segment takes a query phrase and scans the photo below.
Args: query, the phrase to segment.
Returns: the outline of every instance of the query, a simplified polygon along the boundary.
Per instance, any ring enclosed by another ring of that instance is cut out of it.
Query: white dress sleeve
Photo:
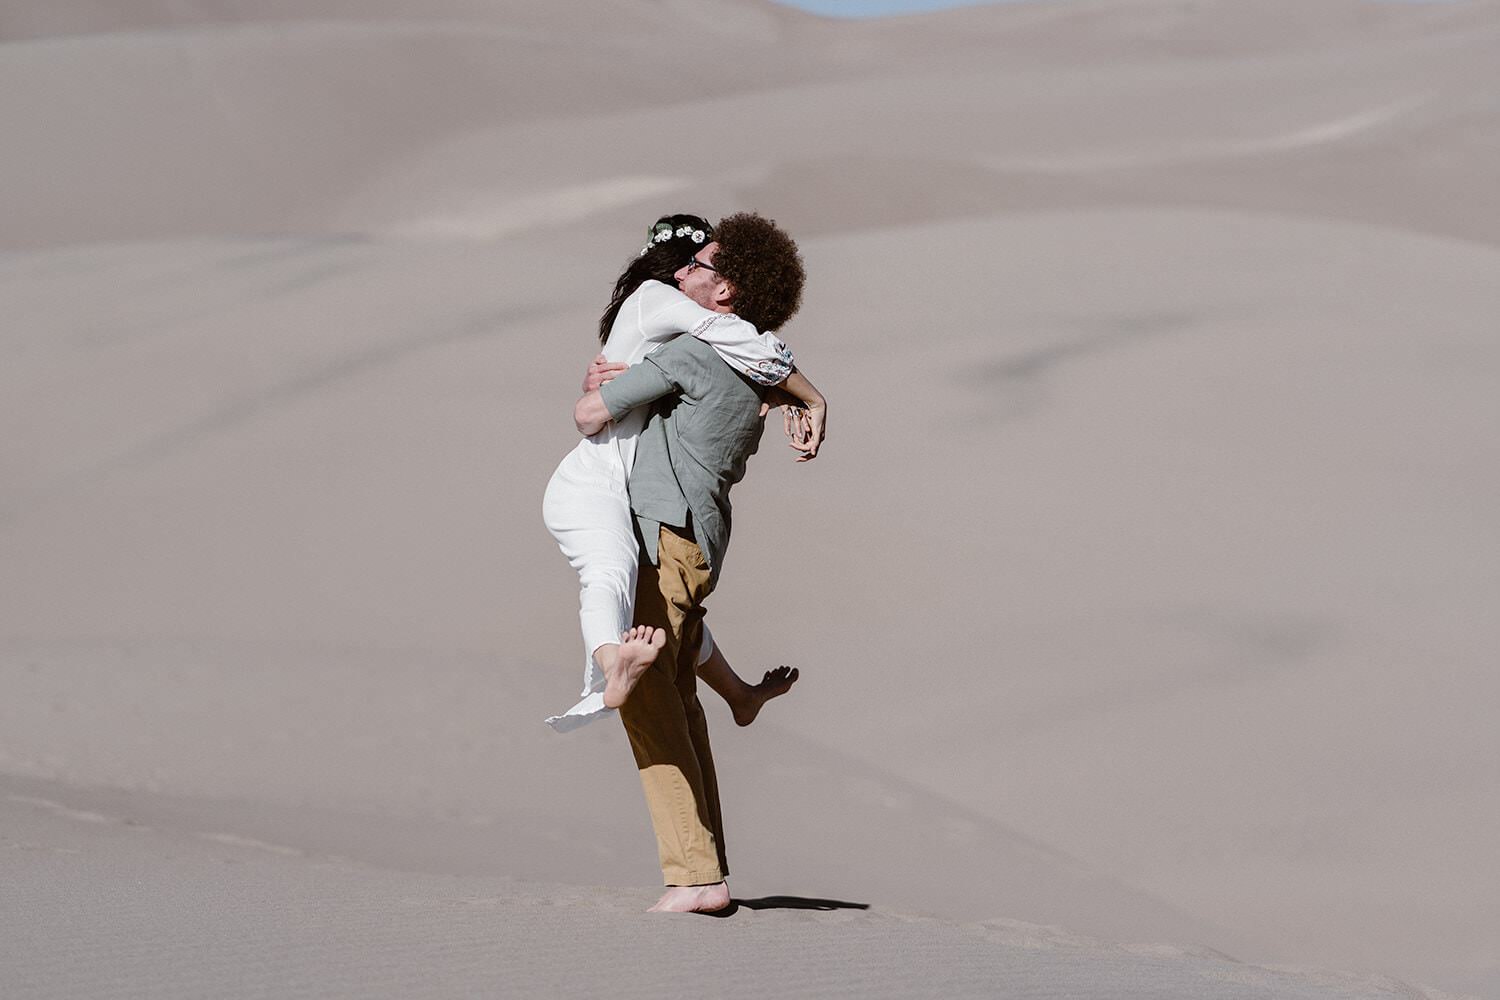
[[[701,306],[676,289],[656,281],[647,281],[641,287],[638,301],[639,327],[646,341],[652,344],[664,343],[684,333],[694,336],[711,346],[726,363],[758,384],[765,386],[779,385],[790,375],[794,362],[792,351],[774,333],[758,331],[753,325],[733,314],[718,313]]]

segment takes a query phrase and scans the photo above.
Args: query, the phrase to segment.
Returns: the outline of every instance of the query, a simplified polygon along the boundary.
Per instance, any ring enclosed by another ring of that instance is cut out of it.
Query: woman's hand
[[[818,405],[784,407],[784,426],[791,448],[802,452],[795,461],[804,462],[815,459],[826,434],[826,403]]]
[[[784,405],[784,428],[792,448],[801,452],[796,461],[805,462],[815,458],[826,433],[826,399],[799,369],[795,368],[780,387],[773,388],[766,398],[769,405]],[[767,412],[763,406],[762,416]]]
[[[804,462],[814,459],[826,435],[826,401],[819,396],[817,400],[810,403],[792,396],[779,386],[768,391],[762,404],[761,411],[762,417],[774,406],[781,406],[783,410],[783,425],[790,447],[802,453],[795,461]]]
[[[598,388],[602,385],[610,381],[628,368],[627,364],[620,362],[611,362],[607,361],[604,354],[597,355],[588,367],[582,385],[582,389],[585,394]]]

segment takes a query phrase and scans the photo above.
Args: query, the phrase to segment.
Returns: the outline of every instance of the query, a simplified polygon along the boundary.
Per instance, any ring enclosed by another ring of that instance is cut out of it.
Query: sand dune
[[[524,724],[556,696],[542,663],[495,664],[488,658],[408,651],[266,642],[12,645],[6,660],[46,664],[46,674],[20,669],[6,677],[24,704],[51,703],[52,719],[19,710],[5,713],[6,730],[32,751],[28,759],[7,759],[8,771],[91,788],[90,800],[145,824],[224,824],[257,841],[343,855],[367,862],[453,875],[518,875],[532,879],[604,882],[628,872],[648,886],[653,877],[650,833],[612,727],[597,726],[574,739],[584,746],[561,763],[492,781],[497,761],[547,760],[559,752],[555,734]],[[764,732],[741,733],[719,717],[728,754],[723,773],[736,786],[736,863],[751,879],[778,880],[825,894],[858,894],[876,903],[974,918],[992,916],[996,893],[1033,921],[1070,920],[1073,927],[1116,938],[1183,938],[1202,931],[1200,922],[1004,825],[853,757],[768,722]],[[190,722],[140,741],[135,720],[162,712]],[[370,838],[358,832],[375,815],[412,834]],[[942,850],[926,851],[911,836],[916,821],[932,823]],[[142,702],[138,692],[170,690],[170,706]],[[934,895],[955,866],[971,874],[967,878]],[[237,663],[246,667],[227,683],[224,669]],[[108,788],[129,789],[130,796],[107,797]]]
[[[0,341],[0,745],[5,875],[0,992],[21,997],[155,990],[189,996],[211,981],[241,993],[518,989],[568,982],[572,939],[695,948],[765,992],[902,995],[917,973],[954,995],[1375,996],[1500,989],[1494,673],[1500,231],[1497,4],[1069,2],[992,7],[870,23],[825,21],[757,2],[552,5],[449,0],[412,19],[399,4],[0,4],[0,294],[9,315]],[[558,738],[540,723],[574,694],[574,584],[537,514],[547,474],[573,441],[567,414],[607,286],[660,210],[766,210],[802,237],[813,283],[787,338],[835,406],[827,453],[802,467],[770,436],[737,494],[734,546],[710,619],[745,672],[796,662],[805,679],[748,731],[710,705],[725,781],[736,894],[867,902],[873,910],[755,909],[662,931],[632,916],[655,879],[645,816],[618,726]],[[268,940],[295,955],[280,980],[253,961]],[[215,880],[233,871],[246,903],[215,910]],[[94,945],[59,944],[62,921],[80,921]],[[625,993],[666,984],[638,970]]]
[[[725,919],[645,917],[646,894],[598,887],[382,871],[376,880],[358,865],[247,840],[122,822],[118,815],[75,809],[45,797],[7,792],[0,805],[9,843],[32,856],[7,894],[38,905],[42,920],[4,923],[8,994],[17,997],[226,994],[299,997],[335,994],[396,997],[591,991],[603,981],[619,996],[775,994],[781,996],[1005,995],[1095,997],[1375,1000],[1388,997],[1444,999],[1391,979],[1250,966],[1208,949],[1117,945],[1038,925],[1002,920],[965,924],[913,916],[840,899],[743,894]],[[695,971],[653,960],[641,945],[695,957]],[[88,896],[89,905],[63,911],[50,905],[59,895]]]
[[[597,34],[569,33],[574,15],[491,16],[487,21],[381,19],[374,10],[340,21],[337,8],[304,25],[256,9],[261,20],[191,21],[178,28],[11,43],[0,71],[0,117],[15,140],[0,155],[6,178],[3,245],[22,247],[80,241],[197,235],[356,232],[404,221],[422,204],[446,220],[474,209],[493,216],[507,201],[538,202],[635,176],[688,175],[712,185],[817,159],[917,159],[982,167],[992,192],[1028,186],[1028,175],[1089,173],[1084,189],[1104,184],[1117,196],[1181,197],[1179,185],[1213,180],[1164,174],[1176,165],[1213,168],[1338,142],[1360,180],[1358,200],[1327,191],[1315,167],[1303,185],[1339,209],[1473,232],[1495,216],[1452,206],[1450,169],[1500,169],[1493,147],[1476,139],[1494,132],[1498,101],[1485,68],[1497,42],[1494,25],[1413,11],[1364,18],[1378,27],[1404,14],[1416,26],[1357,31],[1314,48],[1293,32],[1306,17],[1283,11],[1282,51],[1162,55],[1144,39],[1114,37],[1116,67],[1107,88],[1099,87],[1097,53],[1038,59],[1039,27],[1079,44],[1115,21],[1106,10],[1057,19],[1064,3],[1037,27],[969,10],[929,20],[947,33],[920,46],[875,24],[802,29],[800,16],[744,9],[771,20],[766,31],[745,33],[731,17],[714,29],[651,8],[601,5]],[[740,56],[685,79],[652,60],[627,58],[641,47],[687,45],[703,33],[733,37]],[[663,155],[686,120],[718,115],[754,140],[727,156]],[[863,186],[822,213],[849,222],[870,216],[858,208],[921,201],[905,184],[886,193]],[[829,180],[794,174],[773,193],[758,186],[746,193],[788,201],[785,213],[819,215],[796,201],[796,191],[826,192]],[[1243,203],[1265,185],[1236,171],[1215,194]],[[1225,30],[1214,18],[1177,15],[1153,32]],[[965,24],[978,18],[1009,30],[976,49]],[[1277,177],[1313,166],[1294,158],[1262,168]],[[1307,211],[1306,200],[1277,183],[1273,195]],[[608,74],[576,73],[576,63],[610,62]],[[48,94],[49,115],[33,115],[35,93]],[[1463,154],[1462,164],[1445,164],[1444,147]],[[875,214],[872,225],[917,221]],[[962,210],[995,211],[994,197]]]

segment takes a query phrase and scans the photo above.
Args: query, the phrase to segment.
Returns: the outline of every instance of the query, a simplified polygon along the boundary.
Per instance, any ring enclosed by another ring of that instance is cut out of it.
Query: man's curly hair
[[[736,314],[763,332],[779,330],[798,310],[806,275],[797,243],[770,220],[754,212],[733,214],[722,219],[715,228],[714,237],[718,244],[712,266],[734,289],[732,308]]]

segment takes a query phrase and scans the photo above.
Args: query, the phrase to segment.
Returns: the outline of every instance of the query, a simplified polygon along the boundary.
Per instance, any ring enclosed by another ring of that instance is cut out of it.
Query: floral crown
[[[671,222],[663,220],[656,223],[651,229],[648,241],[641,249],[640,255],[644,255],[655,245],[666,243],[674,238],[688,238],[695,244],[703,244],[711,236],[711,231],[687,225],[674,226]]]

